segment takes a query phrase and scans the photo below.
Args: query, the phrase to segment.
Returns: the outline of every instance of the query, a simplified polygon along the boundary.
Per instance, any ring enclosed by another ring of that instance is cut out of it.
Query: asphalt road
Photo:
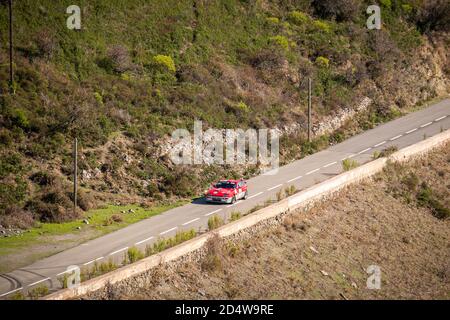
[[[233,205],[207,204],[201,200],[168,211],[162,214],[139,222],[114,232],[36,262],[28,266],[6,274],[2,274],[0,278],[0,297],[5,296],[13,292],[42,284],[46,285],[50,288],[59,288],[58,278],[66,272],[68,267],[75,265],[81,268],[88,266],[96,261],[106,261],[111,258],[121,262],[128,247],[135,246],[143,250],[149,244],[161,237],[170,237],[180,230],[197,229],[206,230],[209,216],[216,214],[227,220],[232,211],[238,211],[244,213],[269,199],[276,199],[276,194],[280,189],[293,185],[299,190],[330,178],[342,172],[342,160],[346,158],[352,158],[361,164],[372,160],[374,151],[383,149],[392,145],[402,148],[410,145],[437,134],[450,128],[450,98],[424,109],[379,126],[315,154],[281,167],[275,175],[261,175],[248,180],[249,194],[248,199],[239,201]]]

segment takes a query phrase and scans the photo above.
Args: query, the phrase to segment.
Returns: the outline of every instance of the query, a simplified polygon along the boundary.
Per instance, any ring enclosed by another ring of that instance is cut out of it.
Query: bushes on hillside
[[[156,66],[160,67],[166,71],[172,72],[176,72],[176,69],[174,61],[170,56],[162,55],[157,55],[153,57],[153,62]]]
[[[284,60],[284,56],[280,51],[276,51],[268,49],[263,49],[249,55],[248,54],[247,60],[249,64],[255,68],[263,70],[274,70],[279,68],[282,64]]]
[[[288,18],[292,23],[297,25],[301,25],[307,22],[308,22],[309,18],[306,14],[300,11],[293,11],[289,13]]]
[[[129,53],[125,47],[121,45],[116,45],[108,49],[107,54],[106,66],[111,68],[118,73],[122,73],[130,69],[132,65]]]
[[[361,3],[357,0],[313,0],[312,4],[315,14],[323,18],[328,18],[335,19],[338,21],[347,21],[355,19],[360,12],[362,12],[360,8]]]
[[[396,44],[385,31],[381,30],[376,32],[370,40],[368,44],[373,51],[375,55],[376,60],[384,64],[397,60],[401,55],[401,53]]]
[[[328,59],[324,57],[320,56],[316,58],[315,63],[317,65],[320,67],[325,68],[329,67],[329,59]]]
[[[416,16],[415,21],[418,27],[422,32],[437,31],[450,31],[450,2],[446,0],[431,0],[427,1],[424,1],[422,5],[419,8]]]
[[[289,40],[284,36],[280,35],[276,35],[269,38],[269,43],[278,46],[286,51],[289,49]]]
[[[72,186],[64,183],[61,179],[48,173],[42,172],[37,172],[29,177],[43,188],[33,197],[33,198],[26,203],[25,208],[34,214],[35,218],[43,222],[63,222],[72,220],[79,217],[80,213],[78,209],[75,213],[73,210],[73,197]],[[77,202],[78,208],[86,211],[92,209],[95,205],[95,201],[91,194],[83,190],[79,189],[77,195]]]
[[[53,55],[58,45],[55,37],[53,33],[48,30],[42,30],[37,33],[35,37],[35,41],[37,48],[37,54],[41,57],[45,58],[46,59],[50,59]]]

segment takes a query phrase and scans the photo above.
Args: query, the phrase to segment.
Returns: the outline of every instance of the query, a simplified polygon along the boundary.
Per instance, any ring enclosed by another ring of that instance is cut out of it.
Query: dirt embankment
[[[217,299],[221,298],[284,299],[450,299],[450,221],[448,217],[450,202],[450,143],[444,147],[406,165],[390,164],[386,169],[371,180],[349,188],[332,199],[307,211],[285,216],[282,223],[258,232],[253,236],[232,241],[216,239],[209,243],[205,254],[199,259],[158,268],[133,283],[133,288],[121,286],[109,288],[101,293],[94,293],[88,298],[177,299]],[[367,289],[367,281],[370,276],[366,269],[372,265],[380,267],[380,289]]]

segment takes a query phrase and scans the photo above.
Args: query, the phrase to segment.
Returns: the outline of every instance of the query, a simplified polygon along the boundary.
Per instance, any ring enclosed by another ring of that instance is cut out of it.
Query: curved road
[[[170,210],[164,213],[139,222],[124,228],[36,262],[28,266],[0,276],[0,297],[41,284],[45,284],[50,288],[57,289],[60,285],[57,278],[67,271],[68,266],[77,265],[81,268],[97,261],[107,260],[111,258],[120,262],[127,247],[136,246],[143,250],[145,246],[152,243],[160,237],[170,237],[180,230],[197,229],[206,230],[209,216],[217,214],[226,219],[234,211],[246,212],[266,200],[276,198],[276,194],[280,189],[293,185],[298,189],[303,189],[317,183],[325,180],[342,172],[342,159],[352,158],[361,163],[370,162],[374,151],[383,149],[392,145],[402,148],[439,133],[450,128],[450,99],[446,99],[425,109],[410,114],[362,133],[332,147],[279,168],[276,175],[261,175],[248,180],[249,196],[247,200],[239,201],[233,205],[225,205],[209,204],[199,201]]]

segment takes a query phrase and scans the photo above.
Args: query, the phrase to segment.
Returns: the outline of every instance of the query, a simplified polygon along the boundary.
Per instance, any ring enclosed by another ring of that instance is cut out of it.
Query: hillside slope
[[[66,10],[71,1],[23,1],[14,2],[14,38],[15,80],[12,95],[8,81],[8,25],[6,1],[0,1],[0,224],[11,227],[28,228],[36,221],[57,222],[72,220],[103,202],[148,203],[195,196],[210,182],[222,176],[249,176],[259,171],[258,167],[196,166],[174,166],[163,151],[167,146],[168,135],[176,128],[191,128],[194,120],[202,120],[205,128],[279,128],[288,133],[281,140],[281,163],[303,156],[342,139],[351,132],[368,128],[399,115],[415,105],[448,92],[448,3],[444,1],[381,1],[383,24],[382,30],[368,30],[365,26],[368,1],[349,0],[329,1],[203,1],[85,0],[77,2],[82,12],[81,31],[66,29]],[[314,80],[314,123],[327,122],[342,111],[354,109],[367,97],[374,101],[353,124],[322,136],[310,144],[305,142],[305,101],[308,76]],[[72,171],[71,146],[74,136],[79,139],[81,184],[79,212],[73,214],[71,208],[70,180]]]
[[[262,229],[248,237],[245,233],[233,241],[216,239],[209,243],[206,255],[174,264],[163,265],[143,277],[131,279],[121,286],[89,295],[88,298],[107,299],[328,299],[450,299],[450,188],[448,184],[450,173],[450,144],[447,145],[405,165],[391,164],[371,180],[350,187],[328,200],[307,211],[286,215],[281,225]],[[379,266],[381,273],[380,289],[367,289],[368,276],[367,270],[370,265]]]

